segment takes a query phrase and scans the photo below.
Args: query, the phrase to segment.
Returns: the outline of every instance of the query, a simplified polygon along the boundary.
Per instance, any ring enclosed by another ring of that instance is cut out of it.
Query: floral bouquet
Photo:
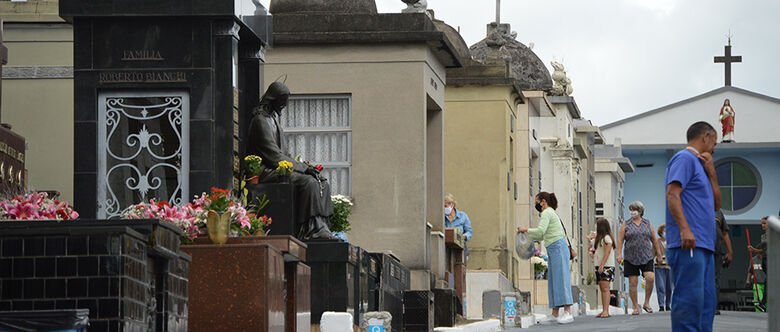
[[[200,232],[198,227],[195,222],[197,218],[189,206],[182,207],[172,206],[167,201],[155,201],[155,199],[151,199],[148,203],[144,202],[131,206],[123,212],[123,217],[130,219],[157,219],[166,221],[172,223],[182,230],[186,235],[186,241],[190,241],[196,237]]]
[[[283,176],[288,176],[292,174],[293,167],[292,163],[285,160],[283,160],[278,163],[278,167],[276,169],[277,174]]]
[[[336,233],[341,232],[343,233],[351,231],[351,227],[348,219],[351,214],[351,211],[353,204],[349,197],[342,195],[335,195],[331,197],[334,210],[334,213],[330,221],[330,230]]]
[[[230,212],[230,221],[231,235],[238,236],[241,229],[247,229],[251,228],[250,219],[244,206],[232,198],[230,194],[230,190],[212,187],[211,194],[203,193],[199,196],[196,195],[191,206],[197,217],[195,224],[202,227],[206,225],[208,211],[212,211],[217,214],[221,215]]]
[[[269,227],[272,223],[272,219],[266,215],[260,216],[259,217],[254,213],[248,213],[247,215],[249,218],[250,228],[241,228],[241,235],[246,236],[257,236],[266,235],[270,231]]]
[[[538,249],[534,249],[535,256],[532,257],[530,261],[534,265],[535,279],[545,279],[545,275],[547,271],[548,267],[547,256],[542,254]]]
[[[216,188],[211,188],[211,194],[205,193],[196,196],[192,202],[180,207],[172,206],[167,202],[152,200],[134,205],[124,211],[123,216],[130,219],[158,219],[170,222],[179,227],[187,236],[183,240],[189,243],[204,230],[208,231],[207,223],[210,212],[219,216],[224,217],[228,227],[226,229],[230,236],[259,235],[264,235],[272,220],[266,216],[258,216],[253,213],[249,213],[242,203],[232,197],[229,190]]]
[[[14,196],[10,199],[0,201],[0,220],[71,220],[79,218],[79,214],[70,207],[68,203],[49,198],[46,193],[34,192],[19,196]]]

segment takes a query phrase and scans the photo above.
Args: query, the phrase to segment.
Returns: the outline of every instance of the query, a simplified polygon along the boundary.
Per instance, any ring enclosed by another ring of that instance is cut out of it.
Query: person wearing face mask
[[[535,196],[535,209],[542,214],[537,228],[526,228],[522,226],[517,228],[517,233],[527,233],[530,238],[537,241],[544,241],[548,256],[548,298],[549,306],[552,310],[552,314],[560,324],[572,323],[574,319],[571,313],[572,297],[569,262],[571,253],[567,241],[563,224],[555,211],[558,205],[557,199],[554,193],[541,192]],[[559,310],[563,306],[565,311],[563,314],[559,314]]]
[[[649,313],[654,312],[650,306],[650,300],[655,279],[653,257],[657,257],[655,262],[660,264],[660,260],[664,255],[661,251],[652,225],[649,220],[643,218],[644,207],[641,202],[635,201],[629,205],[631,218],[622,224],[619,231],[617,246],[617,260],[624,263],[624,275],[629,278],[629,294],[632,301],[634,310],[632,314],[637,316],[640,312],[640,307],[638,303],[638,282],[640,273],[645,278],[646,288],[644,301],[642,308]],[[622,260],[625,253],[625,261]]]
[[[672,280],[675,286],[671,311],[672,331],[712,331],[717,303],[715,289],[714,254],[716,246],[716,229],[713,225],[716,211],[721,209],[721,194],[712,156],[717,142],[717,132],[708,122],[700,121],[690,126],[686,133],[687,147],[674,155],[668,162],[666,172],[666,199],[667,261],[671,268]]]
[[[454,227],[460,228],[464,236],[464,240],[467,242],[472,238],[472,229],[470,220],[467,214],[460,210],[456,209],[457,202],[452,194],[448,193],[444,197],[445,227],[449,228]],[[468,247],[464,244],[464,251],[467,258],[469,254]]]

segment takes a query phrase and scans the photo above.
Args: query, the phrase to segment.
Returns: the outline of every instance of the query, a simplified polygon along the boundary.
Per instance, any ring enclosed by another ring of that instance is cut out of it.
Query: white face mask
[[[453,207],[451,206],[447,207],[444,208],[445,215],[448,215],[452,213]]]
[[[634,218],[638,216],[639,216],[639,212],[637,211],[630,211],[630,214],[632,218]]]

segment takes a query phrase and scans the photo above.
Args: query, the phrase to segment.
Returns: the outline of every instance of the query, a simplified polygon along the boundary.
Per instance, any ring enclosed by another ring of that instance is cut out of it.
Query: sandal
[[[639,315],[640,313],[640,311],[635,311],[630,315]]]
[[[653,312],[652,308],[647,306],[643,306],[643,309],[648,313],[653,313]]]
[[[606,314],[606,315],[602,313],[599,314],[594,317],[599,318],[608,318],[612,316],[608,314]]]

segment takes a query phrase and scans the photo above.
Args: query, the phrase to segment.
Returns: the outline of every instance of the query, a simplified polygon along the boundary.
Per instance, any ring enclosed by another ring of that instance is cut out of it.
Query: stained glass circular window
[[[740,214],[745,212],[754,206],[757,202],[761,194],[761,178],[759,173],[755,167],[746,160],[739,158],[725,158],[716,162],[715,166],[722,197],[722,209],[728,214]]]

